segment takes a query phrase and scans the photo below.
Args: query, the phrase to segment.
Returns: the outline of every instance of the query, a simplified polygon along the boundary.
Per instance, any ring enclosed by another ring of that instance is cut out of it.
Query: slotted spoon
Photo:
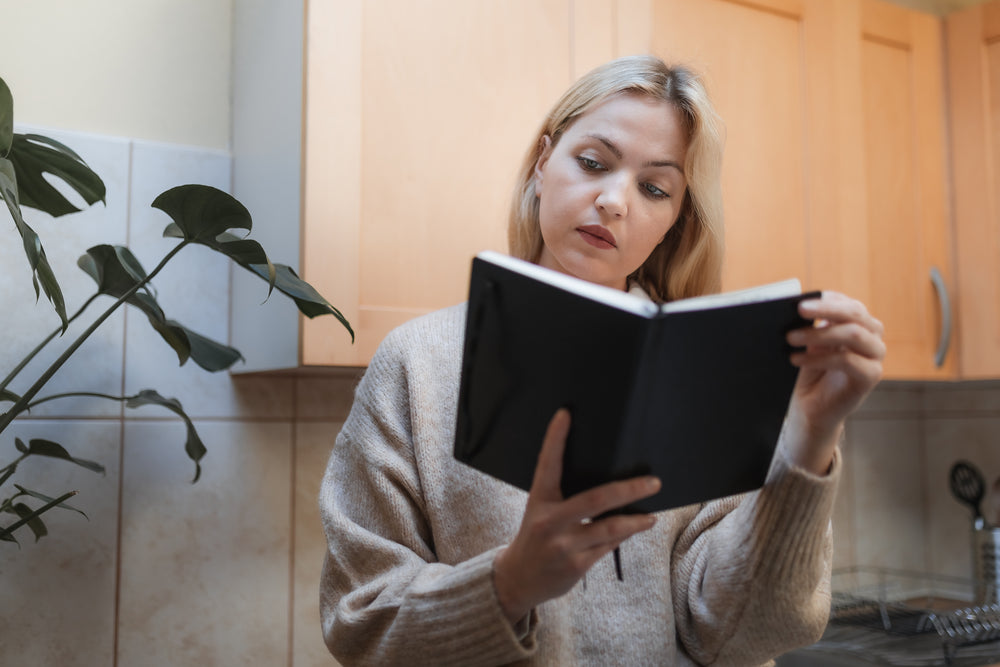
[[[985,523],[981,510],[981,505],[985,492],[985,484],[983,476],[973,464],[967,461],[959,460],[952,465],[950,472],[950,486],[952,494],[961,502],[969,506],[973,510],[974,528],[979,529],[983,528]]]

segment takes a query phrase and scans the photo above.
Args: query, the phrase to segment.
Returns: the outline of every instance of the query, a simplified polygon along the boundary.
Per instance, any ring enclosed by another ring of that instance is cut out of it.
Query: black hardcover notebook
[[[530,488],[537,457],[548,423],[558,408],[569,407],[572,419],[564,457],[562,487],[565,497],[611,480],[654,473],[663,481],[661,492],[622,510],[653,512],[753,490],[764,484],[798,371],[789,361],[785,332],[809,324],[797,314],[797,302],[818,293],[803,295],[797,279],[730,293],[657,305],[642,297],[596,285],[490,251],[473,259],[454,450],[456,459],[525,490]]]

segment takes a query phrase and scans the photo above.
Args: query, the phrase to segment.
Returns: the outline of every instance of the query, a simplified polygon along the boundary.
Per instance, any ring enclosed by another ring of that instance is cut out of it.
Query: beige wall
[[[16,121],[61,129],[228,150],[230,141],[231,0],[33,0],[29,2],[6,0],[0,3],[0,24],[4,25],[0,48],[0,74],[14,92]]]

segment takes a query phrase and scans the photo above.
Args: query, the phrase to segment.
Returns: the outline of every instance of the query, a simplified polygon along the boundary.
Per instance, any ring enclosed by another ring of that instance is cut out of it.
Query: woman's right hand
[[[596,561],[616,548],[630,536],[651,528],[655,522],[653,515],[635,514],[612,515],[598,520],[592,518],[657,493],[661,483],[656,477],[641,477],[605,484],[564,499],[561,492],[562,459],[570,422],[569,412],[561,408],[550,421],[539,455],[522,523],[512,543],[498,554],[494,563],[494,582],[501,606],[511,623],[515,624],[537,605],[567,593]]]

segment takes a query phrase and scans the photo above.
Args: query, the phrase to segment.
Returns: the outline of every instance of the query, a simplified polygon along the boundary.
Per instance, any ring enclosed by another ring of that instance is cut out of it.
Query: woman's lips
[[[613,234],[605,228],[599,225],[587,225],[578,228],[576,230],[584,241],[593,246],[602,249],[609,249],[617,247],[615,238]]]

